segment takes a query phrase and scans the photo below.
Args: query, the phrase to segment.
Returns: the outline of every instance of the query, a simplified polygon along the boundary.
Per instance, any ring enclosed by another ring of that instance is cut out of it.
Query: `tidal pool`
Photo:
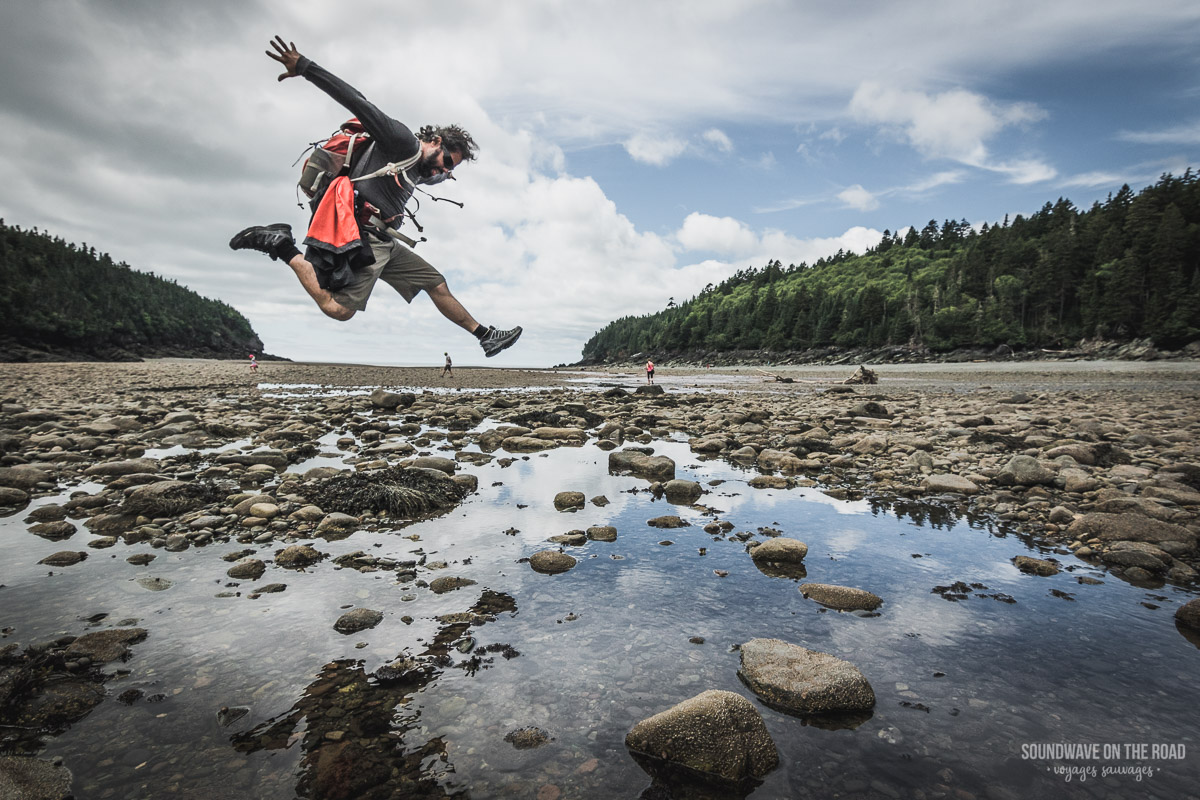
[[[362,530],[340,541],[310,543],[330,557],[302,572],[271,566],[258,583],[230,581],[222,554],[248,548],[267,561],[282,545],[217,544],[175,552],[118,544],[73,567],[50,569],[36,562],[56,550],[83,548],[84,530],[69,542],[48,542],[28,533],[22,520],[32,508],[70,496],[44,498],[0,523],[0,626],[22,646],[131,619],[150,633],[106,687],[108,698],[68,731],[45,740],[44,757],[63,756],[79,798],[508,797],[635,798],[652,783],[624,749],[623,737],[636,722],[711,688],[738,692],[755,702],[778,748],[781,763],[751,795],[755,798],[844,797],[1195,797],[1199,717],[1194,711],[1200,650],[1176,629],[1172,612],[1194,594],[1177,588],[1138,589],[1064,552],[1051,552],[981,521],[959,520],[937,506],[837,501],[812,488],[754,490],[746,482],[754,475],[722,461],[702,461],[677,440],[650,445],[707,490],[698,507],[672,505],[650,494],[645,480],[608,474],[606,453],[593,444],[526,456],[499,452],[491,463],[463,468],[479,477],[479,490],[450,513],[395,529]],[[738,644],[759,637],[778,638],[851,661],[868,678],[878,699],[872,715],[855,727],[823,728],[763,706],[738,679]],[[805,580],[868,589],[885,600],[876,617],[831,611],[800,595],[798,578],[772,577],[756,569],[737,533],[794,537],[809,544]],[[579,563],[564,575],[538,575],[522,559],[551,545],[546,538],[598,525],[615,526],[618,539],[565,548]],[[417,581],[334,566],[333,558],[353,552],[417,563]],[[383,612],[379,626],[347,636],[334,630],[334,621],[354,606]],[[1013,556],[1058,558],[1064,571],[1048,579],[1018,573]],[[389,681],[386,667],[404,656],[424,656],[431,667],[417,677]],[[583,492],[590,502],[577,512],[556,512],[552,498],[565,490]],[[326,456],[304,466],[337,466],[347,456],[331,434],[320,441]],[[1059,758],[1054,743],[1099,745],[1099,758]],[[518,750],[509,733],[532,726],[549,737],[542,745]],[[476,583],[436,595],[424,583],[447,575]],[[673,513],[692,523],[676,530],[649,527],[646,520]],[[733,523],[729,535],[709,535],[702,527],[715,519]],[[1175,745],[1142,758],[1124,744]],[[157,556],[147,567],[125,562],[135,552]],[[284,583],[285,591],[251,596],[255,587]]]

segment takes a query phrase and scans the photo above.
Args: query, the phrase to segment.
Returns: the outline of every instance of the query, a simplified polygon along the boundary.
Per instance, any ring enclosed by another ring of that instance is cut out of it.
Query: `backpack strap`
[[[419,161],[421,154],[420,147],[417,152],[409,158],[401,161],[389,163],[373,172],[368,174],[351,177],[352,182],[387,176],[393,176],[409,185],[411,192],[412,182],[405,176],[405,171],[413,166]],[[374,146],[373,141],[370,147]]]

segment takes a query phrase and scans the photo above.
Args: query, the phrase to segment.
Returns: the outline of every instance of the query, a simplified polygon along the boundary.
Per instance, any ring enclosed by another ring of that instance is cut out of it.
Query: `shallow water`
[[[1173,624],[1173,610],[1193,596],[1183,590],[1136,588],[1062,552],[1063,573],[1047,579],[1020,574],[1010,562],[1015,555],[1040,555],[1020,538],[934,511],[900,516],[879,503],[838,501],[814,489],[757,490],[745,484],[753,474],[719,461],[701,461],[681,442],[659,441],[654,451],[676,459],[678,476],[700,481],[716,517],[651,496],[644,480],[607,474],[607,454],[590,444],[466,468],[478,476],[480,490],[448,515],[392,530],[361,531],[342,541],[312,543],[332,557],[301,573],[272,566],[257,584],[287,583],[287,591],[250,599],[251,584],[230,585],[222,555],[248,546],[231,542],[172,554],[144,544],[92,551],[81,565],[51,570],[35,562],[56,550],[83,548],[89,533],[50,543],[26,532],[22,513],[0,520],[1,623],[21,645],[89,630],[86,618],[106,612],[102,627],[130,617],[150,633],[107,686],[109,697],[81,722],[48,743],[43,756],[63,755],[79,798],[340,796],[313,785],[312,757],[342,735],[361,744],[362,771],[409,752],[424,780],[409,796],[533,797],[548,783],[567,797],[633,797],[651,784],[625,751],[622,738],[637,721],[711,688],[755,696],[737,679],[738,644],[757,637],[779,638],[851,661],[866,675],[878,696],[872,717],[855,728],[828,730],[758,705],[782,761],[751,797],[920,797],[951,789],[988,797],[1194,797],[1200,720],[1194,712],[1200,651]],[[807,580],[866,588],[886,600],[877,617],[832,612],[800,596],[795,579],[771,577],[757,570],[739,539],[709,536],[701,527],[715,518],[734,523],[734,533],[768,527],[808,543]],[[440,596],[388,573],[335,568],[331,558],[360,549],[378,557],[448,562],[445,569],[418,568],[418,579],[461,576],[477,583]],[[618,539],[567,549],[580,563],[562,576],[538,575],[520,560],[550,545],[545,538],[594,525],[615,525]],[[1041,759],[1032,744],[1184,744],[1185,759]],[[368,676],[401,654],[446,652],[438,672],[422,685],[401,690]],[[385,619],[373,629],[344,637],[331,627],[350,606],[378,609]],[[572,513],[554,511],[553,495],[568,489],[611,501]],[[524,726],[543,728],[554,740],[536,749],[517,750],[503,737]],[[493,611],[490,620],[456,628],[435,617],[481,607],[482,597]],[[302,467],[338,465],[347,456],[331,434],[320,441],[328,455]],[[334,693],[365,701],[345,716],[321,704]],[[693,525],[668,531],[647,526],[647,519],[676,513]],[[931,590],[960,581],[973,585],[965,599],[954,602]],[[1157,769],[1152,775],[1100,775],[1104,767]],[[223,727],[218,709],[248,706],[245,716]],[[1063,766],[1096,768],[1086,781],[1053,772]],[[151,550],[158,557],[144,568],[124,558]],[[164,577],[170,588],[152,592],[137,580]],[[114,698],[132,687],[145,695],[127,706]],[[267,561],[282,545],[252,546]]]

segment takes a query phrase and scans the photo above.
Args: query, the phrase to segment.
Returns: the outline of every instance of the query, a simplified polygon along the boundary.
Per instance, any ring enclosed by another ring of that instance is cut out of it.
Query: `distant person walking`
[[[650,360],[648,360],[645,367],[647,380],[647,384],[654,384],[655,364]]]
[[[303,243],[309,247],[302,255],[287,223],[249,227],[236,234],[228,243],[233,250],[256,250],[289,265],[302,286],[326,316],[344,322],[366,308],[368,298],[380,279],[391,286],[409,303],[424,290],[441,314],[476,337],[488,358],[515,344],[523,330],[519,326],[506,330],[480,324],[451,293],[443,276],[409,247],[416,243],[396,230],[410,214],[405,208],[420,184],[434,184],[453,177],[451,173],[464,162],[474,160],[477,145],[468,132],[456,125],[423,127],[415,134],[404,124],[384,114],[353,87],[299,53],[295,46],[276,36],[267,55],[285,67],[278,81],[301,76],[353,113],[369,138],[354,152],[350,163],[312,198],[313,217]],[[437,86],[437,67],[414,78]],[[394,85],[402,89],[416,65],[411,63],[407,80],[395,75]]]
[[[441,377],[445,377],[448,375],[453,378],[452,367],[452,362],[451,358],[448,353],[449,352],[444,353],[445,357],[445,361],[443,371]]]
[[[251,373],[257,373],[258,369],[258,364],[256,358],[254,354],[249,354],[249,368]]]

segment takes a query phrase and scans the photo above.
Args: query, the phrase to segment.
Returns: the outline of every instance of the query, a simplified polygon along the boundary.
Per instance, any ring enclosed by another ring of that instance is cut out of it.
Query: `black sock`
[[[288,241],[275,248],[274,257],[288,264],[293,257],[302,254],[293,241]]]
[[[482,340],[487,333],[490,329],[489,327],[481,324],[471,333],[478,339]]]

